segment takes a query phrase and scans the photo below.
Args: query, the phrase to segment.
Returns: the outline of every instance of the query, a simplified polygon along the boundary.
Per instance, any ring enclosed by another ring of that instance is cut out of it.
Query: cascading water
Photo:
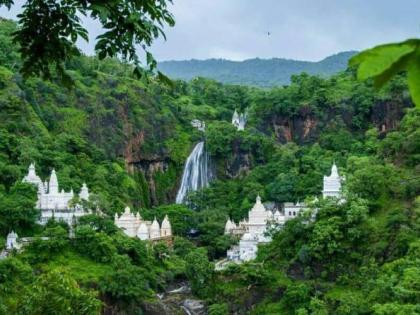
[[[205,149],[204,141],[197,143],[187,160],[184,169],[181,184],[176,197],[176,203],[181,204],[185,202],[186,197],[189,192],[198,190],[198,189],[207,187],[209,183],[212,178],[212,173],[210,165],[210,161],[209,156]]]

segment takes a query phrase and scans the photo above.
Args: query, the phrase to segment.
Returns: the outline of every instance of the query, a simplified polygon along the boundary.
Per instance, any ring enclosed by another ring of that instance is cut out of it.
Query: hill
[[[158,64],[158,68],[172,78],[190,80],[196,77],[203,77],[210,78],[223,83],[248,85],[262,87],[271,87],[281,85],[290,84],[290,76],[304,72],[311,74],[326,77],[346,69],[349,58],[355,54],[355,51],[348,51],[332,55],[318,62],[300,61],[280,58],[264,59],[255,58],[242,61],[233,61],[221,59],[196,60],[172,61],[163,61]]]

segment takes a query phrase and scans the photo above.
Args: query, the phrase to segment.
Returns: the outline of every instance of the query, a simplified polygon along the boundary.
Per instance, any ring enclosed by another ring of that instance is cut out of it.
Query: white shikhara
[[[232,125],[236,127],[238,131],[241,131],[245,129],[245,124],[246,126],[248,116],[246,112],[244,113],[238,114],[237,110],[235,108],[235,110],[232,117]]]
[[[267,235],[268,229],[272,226],[279,228],[288,220],[298,216],[301,211],[307,209],[306,203],[296,203],[288,202],[284,203],[282,214],[277,208],[273,211],[267,210],[261,200],[260,196],[257,196],[255,204],[248,214],[248,218],[241,221],[237,224],[228,218],[225,227],[225,234],[230,235],[240,235],[239,245],[234,246],[227,251],[227,259],[236,262],[241,262],[255,259],[257,254],[258,244],[271,242],[271,238]],[[324,176],[323,183],[323,190],[322,194],[324,198],[333,197],[342,200],[341,185],[345,178],[339,175],[337,167],[334,162],[332,167],[330,176]]]

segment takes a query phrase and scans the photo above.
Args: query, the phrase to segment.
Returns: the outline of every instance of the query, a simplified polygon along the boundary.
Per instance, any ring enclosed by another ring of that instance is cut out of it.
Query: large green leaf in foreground
[[[407,72],[409,88],[413,100],[416,106],[420,107],[420,39],[410,39],[400,43],[380,45],[362,52],[351,58],[349,62],[350,66],[358,66],[357,75],[359,79],[364,80],[369,78],[373,78],[375,85],[380,87],[390,80],[395,74],[405,71]]]

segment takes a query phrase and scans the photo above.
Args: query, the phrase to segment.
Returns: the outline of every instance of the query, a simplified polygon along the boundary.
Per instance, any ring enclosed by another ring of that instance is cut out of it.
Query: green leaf
[[[138,65],[134,67],[133,74],[139,79],[143,77],[144,70],[139,66]]]
[[[356,66],[363,62],[368,57],[372,54],[372,51],[378,51],[376,50],[386,51],[388,47],[393,47],[405,45],[411,46],[415,48],[416,47],[420,45],[420,39],[409,39],[403,42],[386,44],[376,46],[370,49],[364,50],[350,58],[349,63],[350,66]]]
[[[173,81],[168,77],[161,72],[159,70],[157,73],[158,80],[172,88],[175,86]]]
[[[350,60],[349,65],[359,65],[358,72],[358,78],[362,80],[380,75],[388,69],[394,64],[398,62],[401,58],[415,51],[416,46],[412,44],[392,44],[388,45],[384,45],[375,47],[359,54],[355,56]]]
[[[92,4],[90,7],[91,10],[93,11],[97,11],[101,20],[105,21],[110,14],[110,12],[106,6],[99,4]]]
[[[380,88],[385,84],[393,77],[397,74],[406,70],[407,66],[415,54],[415,52],[413,52],[402,57],[396,62],[390,66],[390,67],[380,74],[374,77],[374,84],[376,88]]]
[[[418,108],[420,108],[420,55],[417,53],[411,60],[410,64],[408,66],[408,83],[410,91],[411,96],[413,101]]]
[[[147,64],[148,64],[152,63],[154,59],[152,54],[150,52],[146,52],[146,58]]]

